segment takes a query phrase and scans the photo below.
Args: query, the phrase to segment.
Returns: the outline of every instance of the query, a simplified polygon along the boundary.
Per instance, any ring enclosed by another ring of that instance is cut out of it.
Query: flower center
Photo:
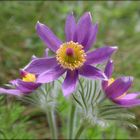
[[[59,63],[62,67],[67,69],[74,70],[82,66],[86,60],[86,55],[84,49],[83,51],[83,46],[79,44],[72,41],[64,43],[63,43],[57,51],[56,54],[56,58]]]
[[[116,80],[114,78],[110,78],[108,81],[108,86],[109,86]]]
[[[26,72],[27,71],[21,71],[20,73],[22,77],[22,81],[27,82],[35,82],[36,80],[36,76],[34,74]]]
[[[66,55],[69,56],[73,56],[74,55],[74,51],[73,48],[67,48],[66,51]]]

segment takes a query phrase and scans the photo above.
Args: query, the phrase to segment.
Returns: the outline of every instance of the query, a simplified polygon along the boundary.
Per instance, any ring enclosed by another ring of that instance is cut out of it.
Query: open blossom
[[[89,12],[86,12],[80,19],[77,24],[73,15],[73,14],[68,15],[65,26],[66,42],[63,43],[60,39],[57,38],[54,34],[47,26],[43,24],[38,22],[36,26],[37,33],[39,36],[43,41],[48,48],[55,53],[55,57],[40,58],[33,60],[26,66],[25,70],[39,75],[37,79],[37,82],[42,83],[46,83],[51,82],[57,79],[66,72],[66,76],[64,81],[62,85],[62,89],[65,96],[69,95],[70,94],[75,90],[79,75],[89,78],[96,79],[106,79],[106,78],[105,74],[99,69],[92,65],[94,64],[98,64],[104,61],[109,59],[112,54],[116,51],[117,47],[104,46],[104,47],[97,49],[93,51],[89,52],[88,51],[95,42],[98,29],[98,25],[96,24],[92,24],[92,21],[91,16]]]
[[[128,93],[128,91],[132,84],[133,80],[133,78],[129,76],[127,77],[121,77],[115,80],[112,78],[111,78],[113,70],[114,64],[113,66],[113,61],[111,60],[109,60],[107,64],[105,69],[105,73],[107,76],[109,80],[107,81],[103,81],[102,83],[103,89],[107,97],[115,103],[121,106],[126,107],[130,107],[140,105],[140,99],[137,97],[140,96],[140,92],[138,93],[139,92],[132,93]]]
[[[21,70],[20,73],[21,77],[22,77],[21,79],[17,79],[10,81],[10,87],[11,87],[10,89],[6,88],[0,88],[0,93],[15,95],[19,96],[20,95],[24,94],[28,94],[32,92],[37,89],[40,85],[40,84],[36,82],[36,78],[37,78],[35,74],[30,73],[26,71]]]

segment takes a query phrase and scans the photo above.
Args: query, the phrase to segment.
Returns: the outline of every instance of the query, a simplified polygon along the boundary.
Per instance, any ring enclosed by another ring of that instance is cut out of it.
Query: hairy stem
[[[74,139],[78,139],[81,135],[85,128],[85,125],[82,123],[79,128],[76,134]]]
[[[51,131],[51,135],[52,139],[57,139],[57,129],[55,117],[54,110],[52,109],[53,110],[48,110],[47,113],[47,117],[49,125]]]
[[[70,113],[69,121],[68,125],[69,129],[68,136],[69,139],[73,139],[73,134],[74,126],[75,114],[76,110],[76,106],[72,103]]]

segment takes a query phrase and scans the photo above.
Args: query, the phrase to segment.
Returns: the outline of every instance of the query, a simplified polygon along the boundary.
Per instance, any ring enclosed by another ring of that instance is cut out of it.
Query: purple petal
[[[131,87],[133,79],[132,77],[123,77],[119,78],[116,80],[109,86],[105,89],[105,92],[108,97],[114,100],[116,98],[122,95],[126,92],[127,92],[130,87]]]
[[[37,33],[39,36],[44,42],[48,47],[50,49],[55,52],[56,52],[56,51],[62,43],[54,34],[48,27],[43,24],[42,24],[38,22],[37,23],[36,27]]]
[[[105,90],[108,85],[107,79],[106,82],[104,79],[101,84],[102,84],[102,87],[104,91],[105,91]]]
[[[140,105],[140,99],[132,99],[128,100],[124,99],[119,99],[121,100],[117,100],[113,101],[117,104],[118,104],[123,107],[131,107]]]
[[[85,46],[84,49],[86,51],[87,51],[91,48],[89,47],[92,47],[96,41],[96,37],[98,32],[98,24],[96,24],[92,26],[90,30],[90,36],[88,40],[84,46]]]
[[[28,93],[32,92],[38,88],[41,84],[37,83],[29,82],[25,82],[21,80],[17,80],[17,87],[16,88],[24,93]]]
[[[17,86],[18,82],[19,79],[14,79],[16,80],[11,80],[9,83],[13,85],[13,86]]]
[[[0,88],[0,94],[7,94],[14,95],[18,96],[23,94],[20,90],[14,89],[8,89]]]
[[[86,64],[98,64],[103,62],[109,59],[113,53],[117,50],[117,47],[102,47],[104,48],[100,48],[88,53],[87,54],[86,60],[87,58]]]
[[[23,69],[26,71],[31,73],[38,74],[36,75],[43,73],[43,72],[48,70],[56,66],[57,65],[56,58],[36,58],[38,59],[34,59]]]
[[[114,68],[113,60],[109,60],[105,68],[105,73],[108,78],[111,78],[112,76],[112,75]]]
[[[76,34],[77,36],[77,41],[78,43],[83,45],[84,46],[87,42],[89,38],[90,28],[91,30],[92,24],[92,20],[90,12],[86,12],[80,19],[77,24]]]
[[[105,80],[107,78],[104,73],[100,70],[93,66],[87,65],[85,65],[79,69],[79,75],[80,73],[83,77],[84,76],[88,78],[97,79],[101,79]]]
[[[76,28],[76,24],[75,19],[73,15],[73,13],[72,13],[68,15],[66,21],[65,27],[66,41],[69,42],[67,41],[72,41],[73,40],[74,42],[74,37]]]
[[[58,65],[57,66],[51,69],[50,70],[43,73],[38,76],[37,81],[39,83],[48,83],[53,81],[61,76],[65,71],[65,70]]]
[[[64,96],[67,96],[71,94],[75,89],[77,84],[78,78],[78,71],[77,70],[75,71],[67,71],[67,74],[62,86],[62,91],[63,89]]]
[[[137,98],[139,95],[140,97],[140,93],[131,93],[126,95],[122,98],[120,99],[124,99],[128,100]]]
[[[114,69],[113,60],[109,60],[107,63],[106,67],[105,68],[105,73],[108,79],[110,79],[112,75]],[[108,80],[104,81],[106,80],[103,80],[102,83],[103,90],[105,90],[105,89],[108,85]]]

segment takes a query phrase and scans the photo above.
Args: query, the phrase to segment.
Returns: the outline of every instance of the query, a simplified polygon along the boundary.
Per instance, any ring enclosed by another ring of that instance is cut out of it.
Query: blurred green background
[[[99,31],[96,45],[93,47],[101,47],[105,45],[114,45],[119,47],[118,52],[113,56],[115,64],[115,71],[114,76],[131,75],[135,77],[135,79],[132,91],[140,91],[140,23],[140,2],[138,1],[79,1],[59,1],[29,1],[20,1],[22,2],[15,1],[11,2],[5,1],[0,1],[0,83],[1,87],[4,83],[6,83],[10,80],[19,76],[18,70],[23,67],[28,63],[30,59],[33,54],[40,56],[42,55],[45,48],[45,46],[39,38],[36,33],[35,29],[35,25],[38,20],[43,23],[48,25],[60,39],[65,40],[64,30],[65,18],[69,12],[73,11],[77,19],[86,11],[90,11],[93,17],[93,21],[99,23]],[[33,109],[21,104],[17,103],[12,104],[14,99],[9,97],[5,98],[1,97],[1,101],[0,114],[0,124],[4,124],[0,126],[0,136],[11,138],[46,138],[47,124],[43,123],[44,119],[40,113],[36,113],[35,115],[31,116]],[[118,138],[126,138],[133,137],[138,138],[140,137],[139,130],[136,131],[129,128],[125,129],[117,132]],[[97,132],[90,130],[85,134],[87,138],[100,138],[99,133],[97,128]],[[140,119],[139,121],[140,114],[139,107],[132,110],[136,113],[136,119],[135,124],[140,128]],[[3,115],[8,115],[11,122],[7,123],[7,119]],[[14,128],[15,132],[10,132],[11,127]],[[23,112],[23,120],[21,117],[21,112]],[[29,118],[25,118],[26,114],[30,116]],[[28,129],[29,134],[25,133]],[[6,131],[7,136],[4,135]],[[112,127],[108,130],[111,131]],[[8,109],[10,105],[10,111]],[[11,120],[15,117],[16,119]],[[16,108],[12,106],[16,106],[17,110]],[[23,131],[18,131],[21,129]]]

